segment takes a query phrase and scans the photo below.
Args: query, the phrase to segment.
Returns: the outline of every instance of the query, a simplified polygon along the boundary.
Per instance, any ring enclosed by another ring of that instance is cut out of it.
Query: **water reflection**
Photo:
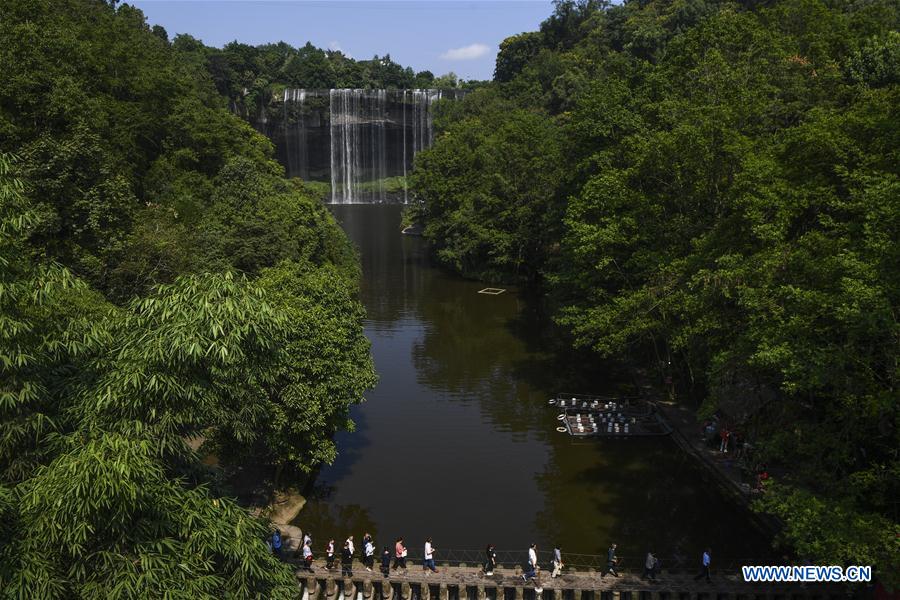
[[[577,442],[555,431],[555,414],[546,407],[546,399],[558,389],[612,392],[624,385],[610,369],[587,368],[554,350],[545,325],[513,291],[499,296],[478,295],[481,284],[456,278],[429,266],[422,240],[399,235],[400,209],[396,206],[334,206],[335,213],[359,248],[363,267],[362,299],[368,311],[366,326],[380,380],[365,404],[353,410],[358,432],[338,436],[339,459],[321,473],[317,484],[325,491],[310,501],[298,520],[317,537],[379,531],[381,544],[403,534],[414,552],[427,535],[441,548],[480,548],[490,541],[502,549],[522,549],[535,540],[546,549],[558,542],[569,552],[598,553],[615,539],[622,555],[639,556],[652,548],[669,563],[679,559],[693,561],[703,545],[713,545],[719,557],[741,555],[758,556],[765,552],[766,540],[749,525],[745,514],[722,498],[693,463],[668,438]]]

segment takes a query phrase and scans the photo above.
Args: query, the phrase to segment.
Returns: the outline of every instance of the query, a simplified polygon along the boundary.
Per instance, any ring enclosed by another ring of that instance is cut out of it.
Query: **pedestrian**
[[[276,528],[272,535],[272,545],[274,553],[279,557],[283,556],[282,555],[282,540],[280,532],[281,531]]]
[[[655,575],[658,563],[658,559],[652,554],[654,553],[648,551],[645,561],[644,571],[642,576],[647,578],[651,581],[655,581]]]
[[[528,554],[528,561],[525,572],[522,576],[523,580],[533,579],[536,577],[537,565],[537,544],[532,544],[529,549]]]
[[[728,451],[728,445],[730,434],[730,432],[726,424],[720,431],[721,444],[720,445],[720,452],[727,453]]]
[[[367,533],[364,539],[364,564],[367,571],[371,572],[374,562],[374,556],[375,548],[374,543],[371,537]]]
[[[496,553],[492,544],[488,544],[486,548],[486,559],[484,567],[485,575],[488,576],[492,576],[497,563]]]
[[[395,546],[395,558],[394,569],[401,569],[406,573],[406,564],[407,550],[403,542],[403,538],[401,537],[397,539]]]
[[[702,559],[702,567],[700,572],[696,577],[695,575],[694,581],[699,580],[705,577],[706,581],[709,583],[711,582],[710,575],[710,568],[711,556],[710,549],[708,548],[703,552]]]
[[[381,561],[381,572],[386,579],[389,576],[391,557],[389,546],[385,545],[382,552]]]
[[[331,538],[326,546],[326,569],[333,570],[334,566],[335,556],[335,540]]]
[[[310,572],[313,572],[312,564],[313,562],[313,554],[310,545],[312,541],[307,538],[307,541],[305,541],[302,550],[303,559],[307,570]]]
[[[312,549],[312,541],[311,536],[307,533],[302,534],[302,539],[297,548],[295,552],[295,557],[303,558],[303,546],[309,545]]]
[[[432,544],[432,540],[429,536],[426,540],[424,547],[424,554],[423,571],[425,571],[427,576],[429,570],[432,572],[437,572],[433,556],[435,551],[435,549]]]
[[[619,576],[616,570],[616,566],[618,562],[618,558],[616,556],[616,549],[617,545],[613,542],[608,549],[607,558],[607,562],[608,572],[616,577]]]
[[[561,557],[561,549],[559,543],[554,547],[553,560],[553,570],[551,574],[551,578],[555,578],[561,575],[563,564]]]
[[[353,535],[349,535],[346,541],[346,545],[347,545],[350,551],[351,556],[355,554],[355,548],[353,539]]]
[[[342,562],[341,567],[341,571],[342,577],[352,577],[352,552],[349,541],[346,541],[342,550],[341,559]]]

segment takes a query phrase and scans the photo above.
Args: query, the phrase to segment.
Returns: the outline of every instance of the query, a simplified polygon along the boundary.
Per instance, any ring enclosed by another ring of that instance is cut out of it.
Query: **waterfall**
[[[402,109],[402,129],[403,133],[402,146],[402,150],[403,154],[402,158],[404,197],[404,204],[408,203],[407,163],[407,129],[406,125],[407,103],[407,90],[403,90],[402,101],[401,99]]]
[[[396,90],[331,89],[326,90],[287,89],[284,93],[284,138],[278,146],[289,176],[298,176],[305,180],[331,181],[331,203],[373,203],[386,202],[402,193],[402,202],[408,201],[407,176],[411,170],[417,153],[431,146],[434,138],[432,104],[445,96],[443,91],[431,89]],[[454,90],[450,96],[455,99],[462,94]]]
[[[388,109],[387,91],[383,90],[335,89],[329,91],[331,176],[332,182],[332,203],[387,202],[386,185],[389,174],[387,155]]]

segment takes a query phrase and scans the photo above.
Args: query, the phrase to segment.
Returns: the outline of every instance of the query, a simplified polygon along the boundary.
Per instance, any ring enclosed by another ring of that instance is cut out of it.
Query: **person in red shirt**
[[[403,538],[401,537],[397,539],[395,546],[395,558],[394,569],[403,569],[404,573],[406,570],[406,564],[407,550],[403,542]]]

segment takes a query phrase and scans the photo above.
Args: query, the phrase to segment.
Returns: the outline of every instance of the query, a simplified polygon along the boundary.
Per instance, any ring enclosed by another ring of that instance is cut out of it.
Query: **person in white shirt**
[[[328,543],[326,547],[326,569],[331,570],[334,568],[335,554],[335,542],[332,538]]]
[[[355,548],[352,535],[350,535],[347,539],[345,543],[346,543],[346,545],[349,549],[351,556],[355,553]]]
[[[424,548],[424,556],[423,569],[428,575],[428,569],[432,572],[437,572],[433,556],[435,550],[432,544],[432,540],[429,536],[426,540]]]
[[[309,541],[305,541],[302,550],[303,557],[305,566],[309,572],[313,572],[312,564],[313,562],[313,556]]]
[[[532,544],[528,552],[528,562],[526,570],[522,576],[523,580],[533,579],[536,577],[537,563],[537,544]]]
[[[371,572],[374,561],[374,555],[375,547],[371,537],[367,538],[364,544],[364,563],[367,571]]]

